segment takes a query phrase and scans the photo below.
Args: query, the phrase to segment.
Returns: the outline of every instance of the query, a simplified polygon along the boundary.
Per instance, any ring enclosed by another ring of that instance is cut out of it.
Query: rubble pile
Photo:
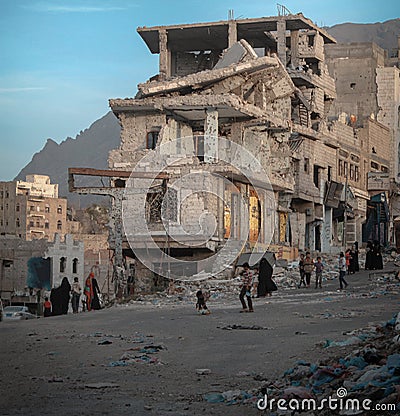
[[[196,292],[200,289],[208,295],[210,302],[217,301],[227,301],[239,295],[241,284],[241,279],[238,275],[227,280],[203,271],[189,278],[171,279],[169,286],[165,291],[148,294],[141,294],[137,296],[125,303],[116,305],[120,307],[138,304],[160,307],[178,303],[192,304],[196,298]],[[371,298],[381,296],[388,294],[400,294],[400,279],[396,271],[378,270],[369,272],[369,280],[370,286],[367,292],[363,291],[346,292],[345,295],[354,298],[367,297]],[[297,289],[300,281],[299,264],[298,260],[289,263],[285,262],[278,262],[274,268],[273,279],[280,291],[292,290]],[[333,254],[323,255],[324,272],[323,270],[322,284],[338,279],[338,256]],[[359,261],[360,267],[360,272],[364,270],[363,266],[364,262],[364,254],[362,254]],[[325,301],[334,300],[326,297]]]
[[[324,348],[339,348],[339,352],[332,357],[317,363],[298,361],[293,368],[287,369],[281,378],[273,382],[269,381],[261,374],[253,375],[254,380],[258,380],[262,382],[259,388],[247,392],[243,391],[211,392],[203,396],[204,400],[211,403],[221,402],[229,405],[242,404],[256,406],[264,401],[266,396],[269,401],[283,399],[288,403],[292,399],[300,401],[304,399],[312,399],[317,403],[328,403],[329,398],[343,399],[343,403],[354,400],[361,402],[367,399],[371,401],[371,406],[384,405],[396,406],[396,410],[386,414],[399,414],[400,408],[400,312],[384,325],[370,327],[346,333],[346,339],[339,341],[325,340],[319,347]],[[344,404],[341,409],[333,410],[327,406],[322,406],[317,410],[308,408],[303,415],[330,415],[335,414],[342,415],[369,414],[362,407],[357,410]],[[280,414],[278,409],[267,407],[265,414],[275,415]]]

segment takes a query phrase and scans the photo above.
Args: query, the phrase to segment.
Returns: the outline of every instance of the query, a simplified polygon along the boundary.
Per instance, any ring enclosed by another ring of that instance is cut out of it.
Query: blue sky
[[[233,9],[236,18],[246,18],[277,15],[276,1],[260,0],[245,1],[233,0],[159,0],[0,0],[0,180],[12,180],[18,173],[44,145],[47,139],[51,138],[59,143],[69,137],[74,137],[108,111],[108,99],[135,96],[137,84],[157,73],[157,55],[151,55],[136,31],[137,26],[150,26],[223,20],[227,19],[229,9]],[[301,12],[317,24],[330,26],[343,22],[366,23],[382,22],[400,16],[400,8],[398,0],[379,2],[375,0],[325,0],[281,1],[292,13]]]

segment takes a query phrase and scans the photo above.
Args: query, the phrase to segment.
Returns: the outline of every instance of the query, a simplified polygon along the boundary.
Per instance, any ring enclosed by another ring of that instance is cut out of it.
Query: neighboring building
[[[74,241],[71,235],[66,235],[63,242],[57,233],[53,243],[42,239],[35,239],[31,241],[24,241],[20,238],[12,235],[0,235],[0,298],[4,301],[34,303],[42,301],[45,295],[49,293],[50,289],[60,285],[63,277],[67,277],[71,284],[74,277],[78,277],[80,283],[83,288],[84,280],[84,247],[83,242]]]
[[[400,70],[398,69],[395,55],[388,59],[387,52],[373,43],[352,43],[340,45],[330,45],[326,46],[327,65],[336,82],[337,98],[331,107],[329,115],[330,120],[340,119],[354,131],[354,140],[349,132],[347,140],[339,134],[338,139],[342,146],[341,152],[350,156],[355,153],[359,159],[359,163],[354,163],[354,157],[351,164],[359,168],[361,179],[359,183],[350,182],[350,188],[356,192],[367,191],[367,198],[363,203],[367,211],[359,218],[356,233],[358,241],[379,240],[383,244],[394,243],[394,218],[400,214],[399,184],[400,138]],[[350,166],[350,162],[341,156],[339,163],[343,164],[347,162]],[[361,238],[359,231],[362,222],[363,233]],[[348,241],[353,240],[350,235]]]
[[[7,235],[15,235],[25,240],[44,239],[52,241],[56,233],[63,236],[67,233],[67,199],[58,197],[58,184],[50,184],[50,177],[43,175],[27,175],[26,181],[22,181],[0,182],[0,233]]]

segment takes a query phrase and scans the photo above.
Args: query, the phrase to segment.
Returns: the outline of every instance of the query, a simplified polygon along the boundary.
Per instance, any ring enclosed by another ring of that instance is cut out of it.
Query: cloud
[[[1,88],[0,86],[0,93],[14,93],[25,92],[42,90],[46,90],[48,88],[42,87],[19,87]]]
[[[102,6],[80,5],[67,5],[69,4],[62,5],[58,5],[51,3],[35,3],[27,6],[22,6],[25,8],[39,12],[64,13],[92,13],[118,11],[126,10],[128,7],[106,6]]]

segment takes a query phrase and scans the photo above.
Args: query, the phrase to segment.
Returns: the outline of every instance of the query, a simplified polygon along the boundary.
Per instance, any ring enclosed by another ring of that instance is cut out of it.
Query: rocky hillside
[[[367,42],[374,42],[384,49],[390,51],[393,49],[397,48],[397,38],[400,33],[400,18],[389,20],[383,23],[365,24],[361,24],[347,23],[335,25],[331,27],[325,28],[331,35],[335,37],[338,43]]]
[[[79,133],[75,139],[69,137],[58,145],[53,139],[48,139],[44,147],[37,153],[33,157],[30,163],[21,170],[16,179],[25,179],[26,174],[37,173],[44,174],[50,176],[52,183],[59,183],[59,195],[68,197],[69,202],[79,206],[79,200],[84,207],[94,202],[100,202],[100,198],[93,198],[92,196],[82,197],[68,192],[68,167],[91,167],[101,169],[107,168],[107,160],[109,151],[119,146],[120,127],[118,121],[112,112],[110,112],[95,122],[87,129]]]

